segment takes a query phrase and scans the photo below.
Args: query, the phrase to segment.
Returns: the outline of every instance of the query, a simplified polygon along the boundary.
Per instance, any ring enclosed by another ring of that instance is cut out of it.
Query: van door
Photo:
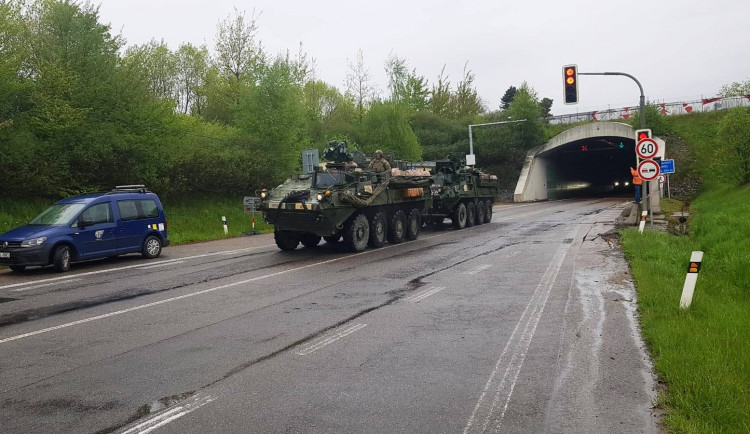
[[[116,228],[110,203],[106,202],[92,205],[83,211],[73,226],[79,229],[72,236],[75,246],[80,258],[93,258],[109,256],[114,256],[116,253]]]
[[[117,206],[120,218],[118,222],[117,237],[117,250],[119,254],[138,252],[142,250],[142,244],[147,233],[154,231],[164,231],[164,221],[160,216],[158,207],[154,199],[125,199],[117,201]]]

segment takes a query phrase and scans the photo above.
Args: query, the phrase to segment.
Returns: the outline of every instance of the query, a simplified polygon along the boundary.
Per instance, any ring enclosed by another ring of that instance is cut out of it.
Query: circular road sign
[[[658,145],[654,139],[646,138],[639,141],[636,146],[636,152],[638,156],[643,159],[650,159],[654,157],[658,152]]]
[[[660,174],[660,165],[656,161],[648,159],[649,160],[643,160],[638,166],[637,171],[641,178],[646,181],[651,181],[657,178]]]

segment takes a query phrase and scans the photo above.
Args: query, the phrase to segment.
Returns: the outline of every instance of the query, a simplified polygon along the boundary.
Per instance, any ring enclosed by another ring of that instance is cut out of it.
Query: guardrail
[[[682,115],[694,112],[704,112],[728,109],[741,106],[750,106],[750,95],[745,95],[734,97],[717,97],[687,102],[681,102],[659,103],[656,104],[661,114],[666,116],[675,115]],[[627,120],[636,115],[638,108],[638,104],[632,106],[615,109],[611,109],[554,116],[548,119],[550,124],[564,124],[593,121]]]

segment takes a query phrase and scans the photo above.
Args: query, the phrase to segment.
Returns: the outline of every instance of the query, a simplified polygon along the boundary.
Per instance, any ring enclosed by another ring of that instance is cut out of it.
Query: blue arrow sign
[[[663,159],[660,163],[660,172],[663,174],[667,174],[674,173],[675,171],[674,159]]]

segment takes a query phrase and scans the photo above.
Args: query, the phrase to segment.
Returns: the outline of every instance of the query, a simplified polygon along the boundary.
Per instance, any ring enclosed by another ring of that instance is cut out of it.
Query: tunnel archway
[[[602,122],[582,125],[563,132],[553,138],[546,144],[530,149],[527,154],[514,194],[514,201],[518,202],[609,194],[624,194],[633,192],[629,167],[636,167],[635,142],[635,131],[630,125],[612,122]],[[654,138],[660,146],[659,156],[664,157],[664,141],[658,138]]]

